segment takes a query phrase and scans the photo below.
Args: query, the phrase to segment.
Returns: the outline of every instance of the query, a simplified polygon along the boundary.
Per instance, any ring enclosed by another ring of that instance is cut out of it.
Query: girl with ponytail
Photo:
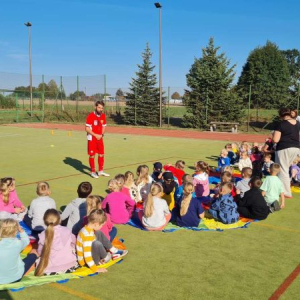
[[[178,226],[183,227],[198,227],[200,221],[204,216],[204,210],[202,206],[200,201],[196,198],[193,198],[194,187],[192,183],[188,182],[184,184],[183,189],[183,199],[178,202],[177,223]]]
[[[35,276],[50,275],[60,274],[73,272],[78,266],[75,252],[76,238],[72,233],[70,229],[66,227],[60,226],[60,213],[55,209],[48,209],[45,213],[44,218],[44,222],[47,227],[46,230],[39,234],[39,242],[37,251],[40,255],[35,272]]]
[[[167,225],[171,218],[171,214],[168,207],[167,202],[161,198],[163,194],[163,187],[158,183],[153,183],[152,185],[146,201],[144,203],[144,212],[142,211],[139,212],[139,217],[143,225],[146,229],[154,231],[157,230],[163,230],[166,225]]]

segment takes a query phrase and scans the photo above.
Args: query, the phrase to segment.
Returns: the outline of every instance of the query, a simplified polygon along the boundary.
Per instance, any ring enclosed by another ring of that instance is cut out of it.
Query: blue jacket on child
[[[237,205],[233,199],[232,195],[231,194],[227,194],[221,196],[213,201],[211,206],[209,210],[209,213],[215,218],[221,221],[222,223],[227,224],[231,224],[237,222],[239,219],[239,214],[237,210]]]
[[[225,157],[219,157],[218,160],[218,169],[224,168],[226,166],[230,166],[230,158],[228,157],[223,158]]]

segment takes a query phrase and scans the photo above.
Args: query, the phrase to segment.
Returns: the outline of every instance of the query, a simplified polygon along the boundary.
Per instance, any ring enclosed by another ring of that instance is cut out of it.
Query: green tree
[[[130,124],[142,125],[147,126],[152,125],[157,126],[159,123],[159,101],[160,103],[159,94],[159,89],[156,87],[157,83],[157,78],[155,73],[153,73],[155,66],[151,62],[152,53],[151,52],[148,43],[147,43],[145,51],[142,54],[143,61],[141,65],[138,64],[138,70],[136,73],[136,78],[132,78],[132,82],[130,84],[130,92],[127,93],[127,99],[124,117],[125,123]]]
[[[78,98],[78,100],[85,100],[86,96],[85,92],[83,91],[75,91],[74,93],[70,93],[69,97],[71,101],[72,100],[77,100],[77,96]]]
[[[251,101],[257,109],[260,108],[277,108],[286,105],[290,96],[289,89],[291,85],[291,81],[288,63],[277,46],[277,45],[268,41],[265,46],[256,48],[250,53],[244,66],[240,77],[238,81],[238,90],[246,103],[248,100],[248,94],[250,83],[252,88],[252,94]]]
[[[59,93],[59,89],[55,81],[55,79],[54,81],[53,79],[49,81],[48,85],[48,89],[47,93],[44,94],[48,97],[46,98],[50,98],[54,99],[58,98]]]
[[[174,92],[171,96],[172,99],[177,100],[181,99],[182,98],[178,92]]]
[[[194,62],[186,76],[189,89],[184,93],[183,102],[187,109],[187,114],[184,115],[183,124],[187,127],[202,128],[212,121],[239,121],[243,114],[241,100],[236,94],[232,86],[235,74],[234,69],[236,65],[230,66],[230,61],[226,58],[225,53],[218,54],[220,47],[215,47],[213,38],[210,38],[208,46],[202,49],[202,57],[198,58],[195,58]]]

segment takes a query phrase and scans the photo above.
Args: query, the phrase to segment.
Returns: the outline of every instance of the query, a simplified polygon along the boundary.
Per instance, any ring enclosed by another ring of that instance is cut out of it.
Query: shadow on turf
[[[8,291],[0,291],[0,299],[3,300],[13,300],[13,299],[10,295]]]
[[[66,164],[71,166],[78,171],[85,174],[90,175],[90,167],[85,165],[80,161],[76,159],[69,157],[67,157],[62,161]]]
[[[205,158],[207,159],[217,161],[219,157],[220,156],[213,156],[215,155],[207,157]]]

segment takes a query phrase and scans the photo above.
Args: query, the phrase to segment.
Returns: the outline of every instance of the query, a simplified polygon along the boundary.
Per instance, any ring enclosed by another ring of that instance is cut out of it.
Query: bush
[[[8,96],[9,97],[6,97],[1,94],[0,95],[0,108],[3,109],[8,109],[6,108],[10,109],[15,108],[15,101]]]

